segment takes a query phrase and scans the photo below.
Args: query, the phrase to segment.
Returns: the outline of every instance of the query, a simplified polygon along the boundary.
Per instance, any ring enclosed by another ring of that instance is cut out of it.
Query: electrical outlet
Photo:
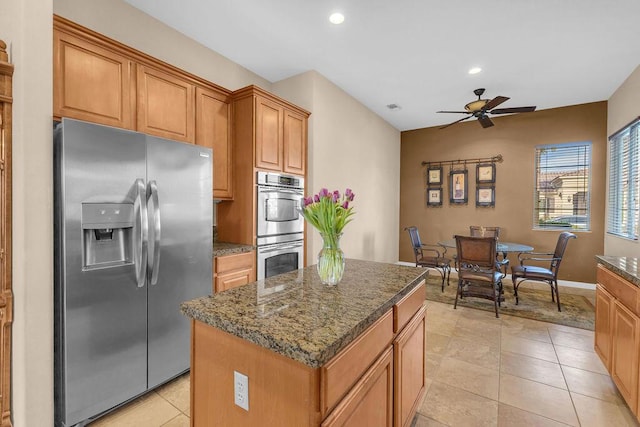
[[[248,381],[248,377],[245,375],[234,370],[234,403],[238,406],[249,412],[249,404]]]

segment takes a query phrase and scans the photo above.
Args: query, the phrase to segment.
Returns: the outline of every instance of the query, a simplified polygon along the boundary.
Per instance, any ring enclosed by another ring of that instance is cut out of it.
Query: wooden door
[[[58,30],[54,28],[53,65],[54,90],[53,95],[53,115],[57,118],[67,117],[128,129],[134,129],[135,95],[135,81],[133,61],[110,50]]]
[[[255,107],[256,111],[255,124],[256,127],[255,132],[256,167],[269,170],[282,171],[283,129],[283,108],[276,103],[261,97],[257,95]]]
[[[322,423],[321,427],[335,427],[339,426],[360,427],[391,427],[393,423],[393,355],[392,348],[388,347],[371,367],[354,386],[351,390]]]
[[[137,65],[137,131],[169,139],[193,143],[195,142],[195,85],[177,76],[142,65]]]
[[[595,311],[595,330],[594,349],[601,359],[608,371],[611,372],[612,327],[611,320],[613,305],[613,297],[607,292],[603,286],[597,283],[596,288]]]
[[[231,125],[231,110],[228,95],[199,87],[196,90],[196,144],[211,148],[213,152],[213,198],[231,200],[233,196],[232,150]]]
[[[613,345],[612,349],[611,372],[612,378],[631,410],[635,413],[637,409],[638,391],[638,368],[640,349],[640,319],[618,301],[613,299],[612,332],[612,341]]]
[[[397,337],[394,342],[394,423],[395,427],[403,427],[411,425],[413,417],[424,395],[426,388],[425,326],[425,311],[427,307],[423,306]]]
[[[307,129],[307,118],[301,115],[288,110],[284,110],[284,115],[283,130],[284,134],[283,147],[283,168],[284,172],[305,176],[306,168]]]

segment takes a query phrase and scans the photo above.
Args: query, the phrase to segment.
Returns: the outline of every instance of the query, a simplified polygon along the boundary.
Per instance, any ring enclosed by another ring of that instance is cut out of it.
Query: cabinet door
[[[425,306],[423,306],[397,337],[393,344],[394,352],[394,415],[396,427],[402,427],[409,426],[426,390],[425,327]]]
[[[283,108],[279,105],[273,102],[258,96],[256,99],[256,132],[255,136],[256,164],[257,168],[282,171],[283,129]]]
[[[601,359],[608,371],[611,372],[612,327],[611,320],[613,304],[613,298],[599,283],[596,286],[595,314],[595,334],[594,349]]]
[[[288,110],[284,110],[284,120],[283,127],[284,131],[283,150],[283,168],[284,172],[300,175],[305,175],[306,167],[307,131],[307,120],[305,117]]]
[[[109,50],[54,29],[54,70],[53,115],[58,118],[67,117],[128,129],[134,129],[135,89],[134,62]]]
[[[194,85],[176,76],[142,65],[137,65],[137,131],[169,139],[193,143],[195,139],[195,89]]]
[[[250,283],[255,281],[255,269],[243,269],[245,270],[240,270],[229,273],[223,274],[218,275],[215,280],[215,293],[220,292],[240,286]]]
[[[391,427],[393,423],[393,358],[392,348],[388,348],[376,361],[326,419],[322,422],[321,427],[335,427],[339,426],[360,427]]]
[[[213,198],[229,200],[233,198],[232,175],[232,154],[230,125],[231,121],[231,109],[227,95],[199,87],[196,90],[196,144],[211,148],[213,152]]]
[[[639,337],[640,327],[640,319],[616,300],[613,300],[613,308],[612,325],[613,327],[611,371],[612,378],[631,410],[635,413],[637,409],[638,391],[638,368],[640,349],[640,341]]]

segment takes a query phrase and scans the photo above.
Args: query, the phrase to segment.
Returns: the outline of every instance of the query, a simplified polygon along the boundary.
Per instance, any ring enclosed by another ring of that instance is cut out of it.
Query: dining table
[[[499,252],[506,256],[506,253],[515,253],[531,252],[535,249],[532,246],[520,243],[501,241],[497,241],[497,252]],[[437,242],[440,245],[449,248],[456,248],[456,242],[455,238],[453,238]]]

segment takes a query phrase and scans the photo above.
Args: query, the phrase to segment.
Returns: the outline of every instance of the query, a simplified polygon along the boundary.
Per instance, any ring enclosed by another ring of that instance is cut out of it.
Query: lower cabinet
[[[215,257],[214,262],[214,278],[213,289],[214,293],[220,292],[250,283],[256,280],[255,260],[255,251],[249,251],[251,252],[223,256]]]
[[[640,376],[639,368],[640,360],[640,290],[630,282],[601,266],[598,266],[596,292],[596,311],[594,349],[601,359],[610,374],[620,393],[633,413],[638,417]]]

